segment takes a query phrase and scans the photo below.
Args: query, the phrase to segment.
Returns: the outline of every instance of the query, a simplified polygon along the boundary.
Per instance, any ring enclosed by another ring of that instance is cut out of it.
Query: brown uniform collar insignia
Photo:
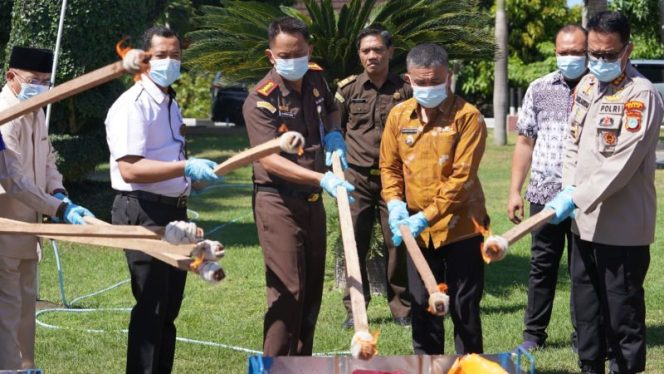
[[[269,78],[266,82],[261,85],[257,85],[256,88],[256,92],[261,95],[265,97],[269,96],[278,86],[278,84]]]
[[[313,62],[311,62],[308,64],[309,70],[318,71],[323,71],[324,69],[319,65]]]

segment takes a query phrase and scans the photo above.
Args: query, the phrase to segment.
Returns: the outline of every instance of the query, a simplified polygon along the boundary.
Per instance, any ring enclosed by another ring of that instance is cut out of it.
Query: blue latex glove
[[[339,155],[341,164],[343,169],[348,168],[348,163],[346,158],[347,148],[342,135],[340,132],[335,130],[326,134],[324,138],[325,150],[325,163],[329,168],[332,164],[332,153],[336,151]]]
[[[60,192],[56,193],[53,196],[62,201],[66,203],[72,203],[72,201],[64,194]]]
[[[83,217],[87,216],[94,217],[94,216],[89,210],[85,208],[72,203],[68,203],[67,207],[64,213],[65,222],[73,224],[85,224]]]
[[[324,175],[320,182],[320,186],[329,194],[333,197],[337,199],[337,187],[341,186],[345,188],[349,193],[354,191],[355,187],[350,183],[339,178],[331,172],[327,171]],[[349,194],[349,201],[351,204],[354,200]]]
[[[419,236],[424,229],[429,227],[429,223],[423,212],[419,212],[407,218],[406,223],[411,233],[415,237]]]
[[[554,197],[554,199],[549,202],[545,205],[545,208],[552,209],[555,211],[555,216],[549,222],[553,224],[558,224],[566,219],[570,217],[574,219],[576,206],[572,198],[572,194],[576,188],[573,186],[567,186]]]
[[[387,206],[388,210],[388,221],[392,235],[392,240],[395,246],[401,245],[402,239],[401,234],[399,230],[399,222],[403,221],[407,219],[409,215],[407,209],[407,204],[401,200],[395,199],[388,202]]]
[[[218,176],[214,173],[214,169],[218,164],[208,159],[189,158],[186,162],[184,172],[185,176],[191,178],[192,181],[204,181],[208,182],[217,180]]]
[[[399,246],[402,243],[403,239],[400,231],[399,226],[403,225],[407,225],[413,237],[417,237],[423,230],[429,226],[428,221],[422,212],[420,212],[401,220],[396,223],[394,229],[390,224],[393,235],[392,240],[395,246]]]

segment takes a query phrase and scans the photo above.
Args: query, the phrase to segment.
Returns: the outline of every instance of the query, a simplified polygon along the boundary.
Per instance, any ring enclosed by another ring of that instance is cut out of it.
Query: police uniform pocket
[[[597,148],[600,153],[607,156],[613,153],[618,142],[620,132],[620,128],[622,120],[622,116],[618,115],[600,115],[597,120]]]

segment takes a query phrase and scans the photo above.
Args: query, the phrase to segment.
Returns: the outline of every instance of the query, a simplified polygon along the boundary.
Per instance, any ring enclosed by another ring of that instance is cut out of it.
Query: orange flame
[[[288,132],[289,130],[286,124],[284,123],[283,123],[279,126],[278,131],[278,133],[281,134]],[[300,158],[304,153],[304,149],[302,146],[298,148],[297,154]]]
[[[365,360],[369,360],[378,353],[377,346],[377,340],[380,335],[380,331],[376,331],[370,334],[372,335],[372,341],[362,340],[364,339],[359,340],[360,349],[359,358]]]
[[[480,251],[483,259],[485,263],[489,264],[495,256],[499,254],[501,250],[498,246],[494,244],[490,244],[485,247],[484,242],[480,244]],[[493,235],[489,224],[487,226],[480,224],[473,216],[472,221],[475,227],[476,232],[480,233],[485,239]]]
[[[447,284],[445,283],[440,283],[437,285],[437,289],[440,293],[447,294],[448,288]],[[437,313],[433,310],[432,310],[431,306],[428,306],[427,309],[428,312],[435,315]]]
[[[124,47],[123,46],[124,43],[128,40],[128,36],[124,36],[121,40],[116,43],[115,48],[116,52],[120,58],[124,58],[124,57],[128,51],[132,49],[128,44]]]

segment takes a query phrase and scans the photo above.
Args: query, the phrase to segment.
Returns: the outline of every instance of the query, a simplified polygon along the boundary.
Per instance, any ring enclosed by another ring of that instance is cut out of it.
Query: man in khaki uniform
[[[331,162],[333,152],[339,152],[342,164],[346,163],[344,143],[340,132],[339,111],[324,79],[321,67],[308,61],[311,51],[308,29],[302,21],[289,17],[275,19],[268,27],[269,49],[265,52],[273,67],[248,96],[242,108],[250,143],[254,146],[278,137],[282,131],[297,131],[304,136],[306,144],[301,155],[281,153],[268,156],[253,163],[254,198],[253,206],[259,241],[263,250],[267,293],[267,309],[264,319],[264,337],[263,352],[265,356],[311,355],[316,323],[322,299],[326,250],[326,227],[325,212],[321,196],[322,189],[335,197],[338,185],[350,192],[354,187],[325,169],[326,160]]]
[[[82,217],[92,214],[86,209],[71,203],[62,184],[62,177],[56,168],[55,155],[49,140],[43,111],[39,109],[1,126],[0,131],[7,148],[0,152],[0,216],[30,223],[40,222],[42,213],[71,223],[84,223]],[[13,370],[34,368],[35,309],[36,293],[35,286],[38,255],[37,250],[37,237],[29,235],[0,235],[0,370],[7,369]],[[48,89],[53,55],[51,51],[29,48],[13,47],[6,76],[7,83],[0,94],[0,112]]]
[[[449,91],[448,83],[451,78],[446,51],[442,47],[432,44],[423,44],[412,48],[407,57],[408,78],[413,90],[413,98],[394,107],[388,117],[383,134],[380,151],[380,166],[383,190],[382,195],[389,209],[389,223],[396,246],[401,242],[400,225],[406,225],[416,239],[437,281],[447,283],[450,297],[450,315],[454,324],[455,352],[462,354],[483,352],[482,331],[479,306],[484,286],[484,265],[480,249],[482,240],[475,223],[486,224],[488,220],[483,192],[477,172],[485,149],[486,129],[483,117],[475,107]],[[412,261],[408,256],[407,268],[410,297],[413,347],[416,354],[442,354],[444,346],[442,317],[435,316],[427,311],[428,293]]]
[[[399,249],[393,245],[389,228],[387,207],[380,195],[381,188],[380,171],[378,166],[380,141],[386,119],[389,112],[395,105],[410,98],[413,94],[410,86],[397,75],[389,71],[389,61],[393,54],[392,37],[389,32],[378,26],[371,26],[360,31],[356,43],[360,60],[364,69],[361,74],[348,77],[340,82],[335,98],[341,113],[341,122],[348,148],[348,159],[349,167],[345,172],[346,179],[357,188],[353,194],[356,201],[351,208],[365,298],[367,305],[371,298],[366,263],[375,220],[379,217],[385,244],[383,250],[386,261],[386,282],[388,304],[395,323],[402,325],[409,325],[410,302],[407,293],[406,254],[405,249]],[[352,328],[351,303],[349,289],[345,289],[343,300],[348,316],[342,327]]]
[[[643,283],[649,266],[649,246],[654,240],[656,205],[656,194],[654,180],[656,166],[655,153],[663,111],[662,99],[651,83],[630,65],[629,56],[633,48],[627,18],[619,12],[600,12],[588,22],[589,73],[578,85],[571,117],[563,170],[563,190],[548,206],[556,211],[554,223],[568,217],[574,217],[572,228],[574,234],[570,269],[572,281],[573,306],[577,322],[579,363],[583,373],[604,373],[604,362],[608,353],[611,373],[636,373],[645,370],[646,353],[645,308]]]

